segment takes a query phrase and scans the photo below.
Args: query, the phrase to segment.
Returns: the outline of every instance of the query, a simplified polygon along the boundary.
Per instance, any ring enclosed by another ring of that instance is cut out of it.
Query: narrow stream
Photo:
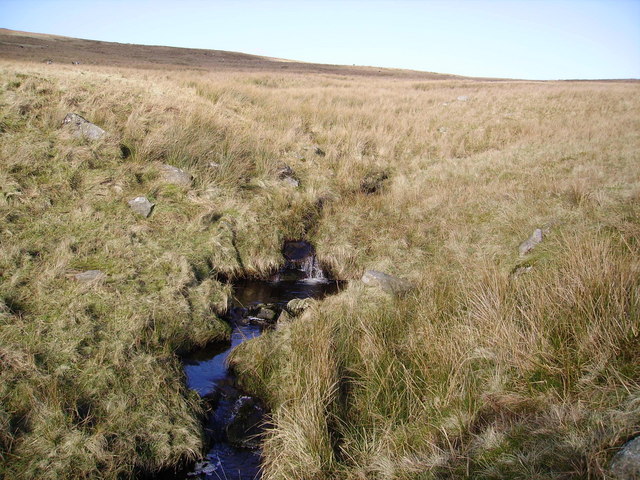
[[[246,340],[260,335],[263,329],[275,324],[277,317],[291,299],[321,298],[337,292],[341,286],[339,282],[327,280],[319,267],[312,246],[304,242],[287,242],[283,251],[288,264],[269,281],[246,280],[234,284],[233,304],[227,318],[233,328],[230,342],[212,344],[183,358],[188,387],[197,391],[210,408],[210,414],[205,428],[209,442],[209,449],[204,460],[174,478],[246,480],[260,479],[261,453],[259,447],[261,428],[266,410],[259,400],[245,394],[237,388],[234,376],[227,369],[226,360],[232,350]],[[269,317],[275,312],[275,318],[260,318]]]

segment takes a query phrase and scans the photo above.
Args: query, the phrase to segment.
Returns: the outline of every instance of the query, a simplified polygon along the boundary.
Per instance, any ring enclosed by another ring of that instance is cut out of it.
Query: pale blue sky
[[[190,0],[179,1],[119,0],[0,0],[0,27],[107,41],[217,49],[322,63],[369,65],[405,68],[466,75],[536,79],[597,78],[640,78],[640,0],[542,0],[518,1],[342,0],[260,1],[256,0],[216,1]]]

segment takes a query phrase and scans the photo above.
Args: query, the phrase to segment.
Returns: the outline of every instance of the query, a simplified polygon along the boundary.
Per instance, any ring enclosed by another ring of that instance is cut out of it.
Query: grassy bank
[[[198,456],[202,445],[199,399],[185,389],[177,353],[229,334],[219,317],[230,292],[223,279],[269,273],[283,261],[279,250],[285,238],[312,240],[323,263],[342,279],[356,280],[367,267],[410,278],[417,288],[404,298],[393,298],[353,281],[346,291],[317,305],[289,326],[246,343],[233,358],[244,384],[270,402],[275,425],[265,445],[266,478],[562,478],[603,477],[609,457],[640,425],[638,336],[640,103],[637,84],[424,81],[320,75],[178,72],[2,62],[0,66],[0,299],[0,476],[7,478],[122,478]],[[73,137],[61,124],[67,112],[77,112],[110,133],[97,143]],[[163,179],[162,163],[182,168],[195,176],[191,186],[172,185]],[[518,257],[518,244],[540,226],[546,239],[526,257]],[[157,205],[148,219],[134,214],[126,202],[143,194]],[[89,284],[75,281],[74,274],[95,268],[107,274],[103,280]],[[282,163],[290,166],[301,183],[297,189],[277,178]]]

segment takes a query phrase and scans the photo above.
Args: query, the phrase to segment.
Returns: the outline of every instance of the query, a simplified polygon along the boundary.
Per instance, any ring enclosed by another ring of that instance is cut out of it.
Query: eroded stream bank
[[[233,329],[230,342],[213,344],[191,353],[183,358],[188,387],[196,391],[205,400],[209,413],[205,429],[209,444],[209,448],[204,460],[181,474],[176,478],[195,478],[210,479],[231,478],[241,480],[260,478],[260,437],[265,419],[266,410],[259,399],[247,395],[237,388],[235,376],[227,369],[227,359],[232,350],[246,340],[258,336],[266,328],[272,328],[283,311],[295,304],[292,300],[310,298],[320,299],[339,290],[342,283],[327,279],[318,263],[311,245],[305,242],[287,242],[283,249],[286,265],[268,281],[252,280],[242,280],[234,283],[232,305],[226,317]]]

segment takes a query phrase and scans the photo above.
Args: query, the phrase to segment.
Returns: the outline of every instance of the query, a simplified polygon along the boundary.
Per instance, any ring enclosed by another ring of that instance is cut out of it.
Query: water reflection
[[[234,414],[239,401],[246,397],[236,388],[233,376],[226,367],[226,361],[231,351],[245,340],[259,336],[262,327],[241,321],[251,307],[261,303],[272,304],[281,309],[293,298],[315,298],[320,299],[337,292],[341,286],[340,282],[311,279],[306,280],[272,282],[249,280],[238,282],[234,287],[233,305],[228,318],[233,327],[231,342],[213,344],[192,353],[183,359],[188,387],[198,392],[201,397],[206,398],[212,410],[206,427],[210,448],[204,461],[199,463],[183,475],[179,475],[173,478],[187,478],[253,480],[260,477],[260,449],[239,448],[230,444],[226,434],[230,419]]]

